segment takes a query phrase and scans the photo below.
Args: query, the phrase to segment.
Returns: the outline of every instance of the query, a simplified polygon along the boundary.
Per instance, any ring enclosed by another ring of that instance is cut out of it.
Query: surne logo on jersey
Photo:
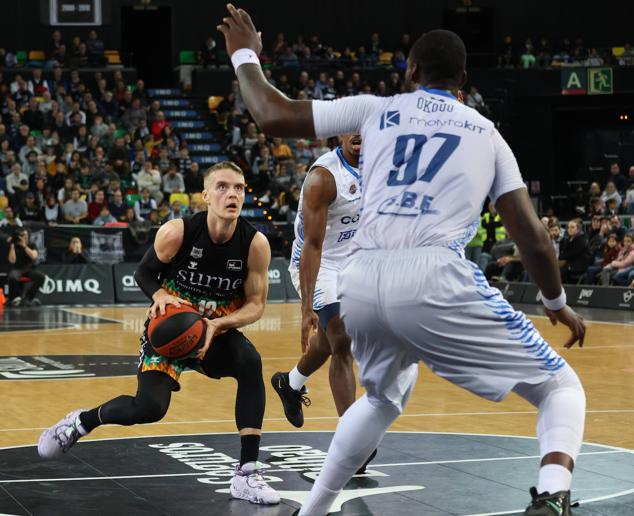
[[[387,111],[381,115],[380,122],[380,130],[387,128],[399,126],[400,122],[400,111]]]

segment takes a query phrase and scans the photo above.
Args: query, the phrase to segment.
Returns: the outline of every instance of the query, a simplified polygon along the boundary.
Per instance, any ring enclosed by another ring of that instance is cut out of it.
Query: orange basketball
[[[204,345],[205,329],[204,322],[196,309],[183,304],[179,309],[173,305],[167,305],[164,316],[159,315],[150,321],[148,329],[148,335],[150,343],[157,353],[171,359],[185,358]]]

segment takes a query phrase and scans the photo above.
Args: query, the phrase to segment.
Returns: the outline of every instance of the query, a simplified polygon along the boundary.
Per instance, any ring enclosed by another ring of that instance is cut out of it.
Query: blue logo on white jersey
[[[387,111],[381,115],[380,122],[380,130],[386,128],[399,126],[400,122],[400,111]]]

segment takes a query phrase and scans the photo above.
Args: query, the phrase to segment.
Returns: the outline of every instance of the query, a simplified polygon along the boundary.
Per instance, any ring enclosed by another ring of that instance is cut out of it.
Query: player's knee
[[[261,356],[253,346],[244,349],[240,354],[237,365],[237,369],[240,375],[251,376],[261,374],[262,370],[262,363]]]
[[[351,346],[351,337],[343,330],[336,331],[329,334],[329,341],[331,345],[331,351],[333,359],[352,361]]]
[[[150,423],[160,421],[166,414],[168,407],[168,403],[166,403],[161,400],[151,398],[142,400],[137,404],[136,417],[138,423]]]

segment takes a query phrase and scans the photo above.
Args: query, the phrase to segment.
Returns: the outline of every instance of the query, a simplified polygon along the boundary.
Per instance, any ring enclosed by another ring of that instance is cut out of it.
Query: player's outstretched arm
[[[527,192],[525,188],[519,188],[503,194],[497,199],[496,207],[511,238],[518,247],[524,265],[530,276],[536,283],[545,299],[552,300],[557,299],[562,292],[562,287],[558,262],[548,234],[535,213]],[[580,346],[584,344],[585,326],[581,317],[568,306],[564,306],[558,310],[545,310],[553,325],[559,321],[570,328],[572,335],[564,345],[568,348],[578,341]]]
[[[266,80],[259,64],[242,64],[236,71],[240,86],[240,92],[249,112],[253,117],[262,131],[270,135],[281,136],[310,137],[315,136],[311,101],[299,101],[289,99]],[[231,4],[227,4],[228,14],[217,28],[224,34],[228,55],[232,56],[236,50],[251,49],[257,57],[262,49],[262,44],[260,35],[256,30],[248,13],[241,9],[237,9]]]
[[[304,224],[304,241],[300,263],[300,280],[302,304],[302,316],[301,339],[302,354],[307,351],[311,328],[316,330],[317,317],[313,310],[313,297],[321,260],[322,248],[326,230],[329,205],[336,199],[336,183],[331,173],[322,167],[316,167],[308,174],[303,187],[303,200],[302,205]]]

